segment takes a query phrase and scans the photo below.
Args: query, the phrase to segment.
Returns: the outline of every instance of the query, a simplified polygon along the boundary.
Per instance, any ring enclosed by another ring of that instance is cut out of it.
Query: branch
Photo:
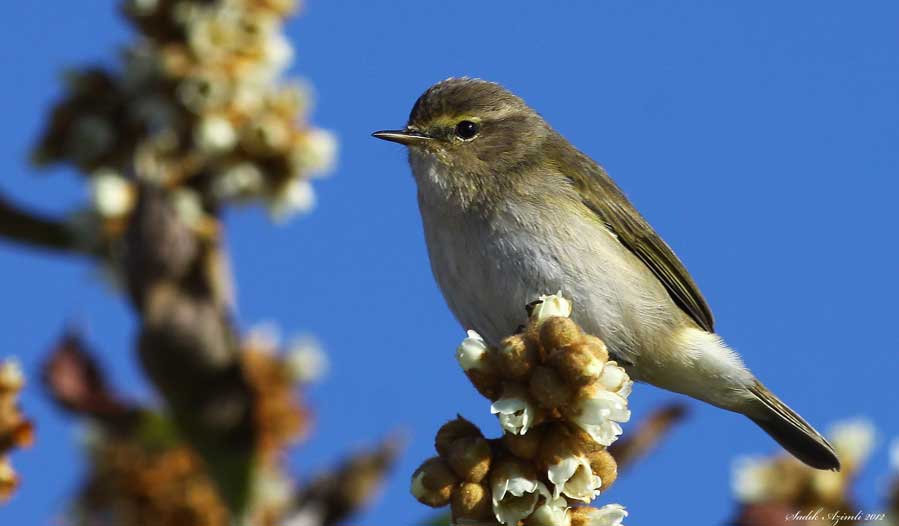
[[[67,223],[40,216],[22,209],[18,207],[0,194],[0,238],[5,238],[13,242],[41,249],[68,252],[77,252],[81,251],[75,235]]]
[[[627,469],[650,453],[653,448],[667,435],[671,428],[685,418],[688,409],[681,403],[673,402],[656,409],[641,422],[638,428],[625,438],[609,447],[609,451],[618,462],[619,470]]]
[[[333,471],[324,474],[312,481],[301,491],[296,500],[296,507],[285,522],[294,526],[332,526],[343,522],[356,513],[373,498],[384,478],[385,473],[392,467],[401,448],[400,439],[389,438],[373,450],[359,453],[349,458]]]
[[[180,430],[204,460],[223,497],[235,515],[243,514],[248,503],[255,462],[257,436],[254,411],[255,397],[244,373],[239,357],[239,339],[231,320],[228,303],[221,291],[230,289],[231,276],[225,270],[225,265],[212,263],[225,257],[217,241],[200,237],[181,220],[164,191],[149,184],[140,188],[137,206],[130,218],[126,236],[125,272],[133,303],[141,318],[138,352],[143,367],[154,384],[164,397]]]

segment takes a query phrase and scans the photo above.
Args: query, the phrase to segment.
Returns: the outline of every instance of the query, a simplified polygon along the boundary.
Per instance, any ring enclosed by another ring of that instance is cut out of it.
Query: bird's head
[[[496,83],[467,78],[450,78],[429,88],[415,103],[405,129],[377,131],[373,137],[402,144],[409,148],[412,168],[419,185],[433,185],[436,191],[446,193],[446,197],[456,197],[469,204],[498,196],[519,184],[524,174],[540,166],[542,146],[551,130],[544,120],[520,98]]]

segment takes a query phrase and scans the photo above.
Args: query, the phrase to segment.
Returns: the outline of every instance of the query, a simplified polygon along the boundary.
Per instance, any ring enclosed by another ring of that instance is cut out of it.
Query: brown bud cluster
[[[483,358],[484,366],[466,371],[478,391],[494,401],[502,395],[502,384],[512,382],[526,386],[527,391],[539,407],[551,413],[569,404],[579,388],[589,385],[598,379],[608,361],[608,353],[603,342],[592,335],[584,334],[578,325],[570,318],[555,316],[542,320],[532,319],[523,332],[503,339],[498,346],[487,348]]]
[[[585,333],[569,316],[572,304],[560,296],[548,296],[533,305],[528,325],[492,346],[471,330],[456,352],[458,361],[476,389],[493,402],[492,408],[505,432],[499,439],[486,440],[476,426],[460,417],[444,425],[438,432],[434,443],[439,456],[426,461],[413,475],[412,492],[421,503],[435,507],[450,504],[454,522],[482,521],[529,526],[571,526],[576,519],[583,524],[619,524],[627,513],[619,506],[592,508],[582,506],[610,487],[618,476],[617,462],[606,449],[621,431],[617,423],[628,420],[627,403],[631,382],[622,368],[610,360],[603,341]]]
[[[304,123],[311,103],[306,89],[296,83],[282,84],[280,78],[292,59],[293,51],[282,31],[284,19],[295,9],[296,0],[156,1],[126,0],[124,13],[140,34],[140,39],[124,52],[122,69],[86,68],[69,74],[66,94],[55,106],[32,156],[36,164],[71,163],[92,179],[102,173],[108,183],[110,176],[126,181],[132,177],[181,193],[193,208],[215,210],[220,204],[254,199],[264,201],[277,218],[308,209],[315,203],[309,179],[328,171],[337,147],[332,135]],[[135,200],[127,195],[125,184],[116,195],[114,187],[104,183],[107,192],[93,210],[105,218],[127,214]]]
[[[0,504],[8,499],[18,486],[18,478],[11,464],[8,456],[13,450],[30,445],[33,440],[33,427],[30,421],[26,419],[19,408],[18,401],[19,394],[24,386],[24,378],[18,364],[11,360],[0,362]]]
[[[487,518],[491,509],[490,492],[486,484],[486,479],[490,471],[493,458],[493,448],[474,424],[459,416],[441,427],[435,438],[435,445],[438,455],[424,462],[413,474],[411,492],[421,503],[437,508],[451,503],[455,517],[475,520]]]

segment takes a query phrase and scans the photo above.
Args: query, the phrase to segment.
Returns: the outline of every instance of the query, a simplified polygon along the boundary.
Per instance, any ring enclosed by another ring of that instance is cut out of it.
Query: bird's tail
[[[758,403],[747,415],[751,419],[790,453],[805,464],[818,469],[839,471],[840,462],[833,448],[824,437],[795,412],[780,400],[757,380],[748,390],[756,397]]]

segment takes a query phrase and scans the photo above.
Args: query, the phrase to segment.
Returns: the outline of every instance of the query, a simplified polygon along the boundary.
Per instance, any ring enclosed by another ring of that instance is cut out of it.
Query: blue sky
[[[337,460],[341,453],[401,428],[410,444],[381,499],[356,524],[413,524],[431,513],[408,495],[408,479],[415,466],[432,453],[432,434],[459,411],[495,435],[499,428],[454,361],[453,349],[464,334],[447,309],[430,275],[411,177],[401,148],[369,138],[372,130],[401,126],[417,96],[435,80],[465,74],[498,81],[520,94],[573,143],[602,163],[687,264],[716,313],[719,330],[766,384],[821,429],[838,419],[862,415],[874,419],[881,432],[880,446],[858,486],[866,511],[875,508],[886,479],[886,440],[899,434],[896,379],[899,372],[899,334],[895,329],[899,293],[896,198],[899,185],[899,4],[885,1],[709,2],[456,2],[309,0],[305,13],[287,28],[298,52],[293,71],[311,80],[318,93],[314,121],[341,136],[341,155],[335,176],[317,184],[320,208],[284,227],[273,227],[257,209],[234,211],[227,218],[238,280],[241,324],[273,320],[286,333],[313,333],[322,341],[332,360],[330,374],[309,392],[318,414],[313,438],[290,457],[296,471],[305,477]],[[10,195],[48,211],[67,211],[85,200],[84,189],[67,169],[36,175],[25,160],[40,127],[44,109],[60,92],[59,75],[65,67],[114,59],[114,50],[131,38],[111,0],[87,2],[13,2],[5,6],[0,39],[0,115],[0,187]],[[130,351],[135,322],[123,301],[96,280],[90,264],[0,246],[0,356],[18,355],[34,379],[38,362],[69,320],[83,325],[120,387],[135,397],[152,398]],[[618,482],[602,501],[625,503],[635,524],[658,524],[684,515],[696,524],[719,524],[732,510],[728,485],[731,462],[737,455],[774,452],[774,443],[745,419],[691,401],[692,415],[654,455]],[[34,381],[24,397],[25,409],[38,420],[38,444],[14,459],[24,478],[21,492],[0,514],[3,524],[50,524],[62,511],[82,471],[78,426],[48,404]],[[631,398],[636,418],[674,395],[639,385]]]

